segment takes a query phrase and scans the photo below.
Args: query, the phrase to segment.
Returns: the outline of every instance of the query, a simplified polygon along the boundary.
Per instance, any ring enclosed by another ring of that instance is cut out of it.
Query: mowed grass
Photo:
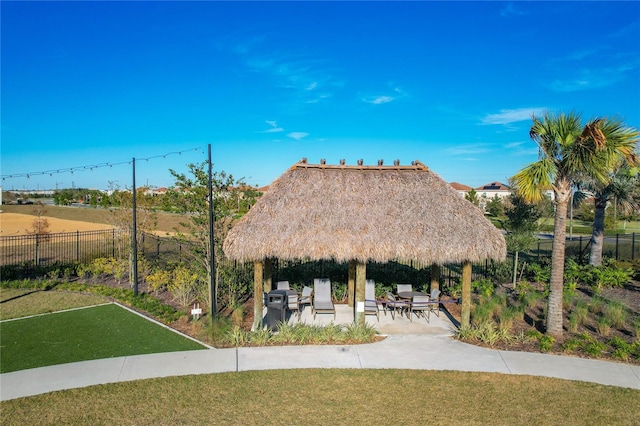
[[[0,373],[39,367],[81,361],[132,355],[200,349],[204,349],[204,346],[145,319],[115,304],[109,304],[100,306],[79,309],[8,321],[0,322]]]
[[[7,401],[2,403],[2,425],[40,424],[145,425],[191,425],[210,424],[221,425],[328,424],[351,425],[365,424],[412,425],[420,424],[511,425],[550,424],[575,425],[633,425],[640,419],[640,391],[557,379],[497,374],[435,371],[337,369],[333,370],[294,370],[258,371],[164,378],[96,386]]]
[[[4,320],[29,316],[71,309],[80,307],[97,305],[108,302],[107,298],[101,296],[89,294],[64,292],[17,289],[0,289],[0,320]]]

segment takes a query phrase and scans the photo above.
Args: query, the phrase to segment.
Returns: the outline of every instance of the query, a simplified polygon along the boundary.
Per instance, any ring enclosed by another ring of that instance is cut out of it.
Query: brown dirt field
[[[64,206],[66,207],[46,205],[44,213],[52,225],[51,218],[61,219],[86,223],[87,222],[108,225],[107,230],[114,227],[110,225],[110,215],[107,210],[99,208],[87,208]],[[156,229],[154,233],[159,236],[166,236],[174,233],[175,228],[181,229],[180,222],[185,221],[185,217],[181,215],[163,212],[158,212],[157,217],[158,221]],[[34,205],[3,205],[0,215],[0,223],[4,214],[9,213],[20,214],[33,217],[34,213]],[[19,235],[17,234],[9,234],[4,232],[0,235]],[[25,227],[19,228],[24,232]],[[92,229],[106,229],[104,228],[89,228]],[[30,221],[27,228],[31,225]],[[76,230],[74,227],[71,232]]]
[[[2,212],[0,215],[0,235],[5,236],[26,235],[31,228],[35,218],[33,215],[14,213]],[[43,216],[49,222],[49,232],[53,233],[83,231],[112,229],[113,226],[105,224],[93,223],[73,220],[61,219],[47,216]]]

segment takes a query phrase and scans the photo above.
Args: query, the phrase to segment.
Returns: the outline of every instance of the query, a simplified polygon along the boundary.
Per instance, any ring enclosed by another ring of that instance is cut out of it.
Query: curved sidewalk
[[[371,344],[334,346],[291,346],[213,349],[131,356],[73,363],[0,374],[0,397],[2,401],[54,391],[94,385],[160,377],[242,371],[303,368],[346,368],[379,369],[388,368],[434,370],[452,370],[542,376],[599,383],[607,385],[640,389],[640,367],[626,364],[545,354],[494,350],[466,344],[444,335],[390,335],[383,341]]]

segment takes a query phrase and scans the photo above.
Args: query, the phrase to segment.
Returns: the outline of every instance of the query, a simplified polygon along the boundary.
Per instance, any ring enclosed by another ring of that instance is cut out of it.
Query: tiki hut
[[[239,261],[252,261],[256,263],[255,290],[258,295],[265,287],[263,273],[266,269],[266,281],[270,282],[269,259],[330,259],[350,263],[349,291],[353,293],[356,303],[364,301],[364,286],[367,262],[378,262],[415,260],[427,264],[463,263],[463,323],[468,322],[470,303],[470,282],[471,262],[489,259],[503,260],[506,256],[506,243],[500,231],[487,220],[481,210],[463,198],[441,178],[417,160],[410,165],[400,165],[398,160],[391,166],[384,166],[380,160],[377,166],[364,166],[360,160],[356,166],[341,165],[309,164],[303,159],[274,181],[268,190],[251,209],[230,231],[224,242],[223,249],[228,258]],[[262,298],[254,297],[256,314],[262,312]]]

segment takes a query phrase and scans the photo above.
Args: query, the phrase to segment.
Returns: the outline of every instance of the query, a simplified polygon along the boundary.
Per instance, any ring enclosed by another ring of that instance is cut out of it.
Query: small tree
[[[505,237],[508,249],[514,252],[513,286],[515,288],[517,281],[518,260],[519,252],[528,249],[536,240],[535,233],[539,230],[538,220],[540,217],[540,212],[536,205],[529,203],[520,195],[516,192],[512,192],[508,199],[509,203],[505,210],[506,219],[500,222],[502,226],[507,232]]]
[[[465,199],[469,201],[476,206],[479,207],[480,201],[476,191],[472,188],[470,191],[465,194]]]
[[[498,195],[494,195],[494,197],[488,200],[486,204],[486,209],[487,213],[494,217],[502,217],[505,213],[505,209],[503,204],[503,200]]]
[[[43,236],[48,236],[50,233],[50,225],[47,218],[43,216],[46,214],[46,209],[42,203],[43,202],[38,202],[33,209],[32,212],[35,216],[31,224],[31,228],[25,231],[29,234],[42,237]]]
[[[175,180],[175,185],[168,190],[164,202],[166,208],[184,215],[186,220],[180,223],[186,232],[177,230],[176,238],[188,248],[191,269],[198,273],[198,285],[203,286],[210,282],[212,272],[210,263],[208,186],[208,166],[207,161],[197,165],[192,163],[188,165],[190,175],[180,173],[170,170]],[[237,208],[239,197],[248,198],[244,193],[248,187],[240,180],[235,180],[232,175],[228,175],[223,171],[213,173],[212,180],[212,189],[214,200],[213,212],[215,222],[214,255],[216,264],[221,265],[223,258],[222,243],[233,223],[234,218],[239,216]],[[232,306],[236,303],[237,294],[231,285],[223,296],[223,302]],[[197,293],[203,295],[209,292],[195,290]],[[211,306],[211,300],[207,300],[207,305]],[[218,288],[218,276],[215,281]]]

